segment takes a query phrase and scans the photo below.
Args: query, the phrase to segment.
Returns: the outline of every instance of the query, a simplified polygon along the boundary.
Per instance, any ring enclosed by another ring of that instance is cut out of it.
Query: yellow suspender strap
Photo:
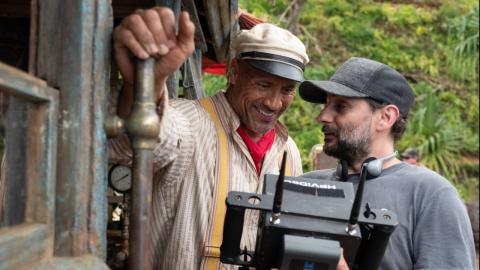
[[[223,237],[223,228],[226,209],[225,201],[228,193],[229,169],[229,153],[230,155],[229,143],[223,127],[218,116],[211,98],[207,97],[199,100],[202,106],[210,115],[216,127],[218,143],[217,145],[216,164],[216,177],[214,186],[213,199],[210,211],[208,228],[206,238],[204,256],[202,260],[200,269],[207,270],[213,270],[219,268],[220,264],[220,247]]]
[[[292,162],[289,157],[288,152],[287,150],[287,154],[286,159],[287,157],[285,168],[285,176],[293,176],[292,165],[291,167]],[[279,154],[278,159],[278,168],[280,169],[282,161],[283,153],[283,151],[282,150]]]
[[[202,259],[200,270],[214,270],[219,268],[220,264],[220,248],[223,238],[223,233],[224,221],[226,210],[226,206],[225,202],[228,193],[229,171],[229,157],[230,153],[229,144],[225,131],[216,112],[215,107],[210,97],[206,97],[199,100],[200,104],[210,115],[216,128],[218,141],[216,159],[216,177],[214,186],[213,199],[214,204],[211,205],[208,228],[206,238],[204,256]],[[292,175],[291,161],[287,154],[286,170],[285,175],[290,176]],[[283,154],[283,150],[279,156],[279,167],[280,165]]]
[[[285,168],[285,176],[292,176],[292,173],[291,162],[289,162],[288,158],[288,154],[287,156],[287,160]]]

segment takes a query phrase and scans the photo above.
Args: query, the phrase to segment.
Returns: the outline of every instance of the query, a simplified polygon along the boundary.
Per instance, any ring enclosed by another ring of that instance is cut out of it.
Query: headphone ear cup
[[[378,159],[372,161],[367,164],[367,179],[371,179],[377,177],[381,174],[383,165],[383,160],[379,159]]]
[[[346,181],[348,177],[348,165],[347,161],[343,160],[339,160],[336,170],[336,177],[337,179],[342,181]]]

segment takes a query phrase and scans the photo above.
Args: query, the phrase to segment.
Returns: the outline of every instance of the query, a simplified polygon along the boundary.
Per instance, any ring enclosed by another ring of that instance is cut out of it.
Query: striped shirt
[[[212,200],[215,175],[217,138],[214,124],[210,116],[196,100],[173,99],[169,101],[169,106],[158,106],[166,108],[158,112],[161,118],[161,127],[158,144],[154,150],[154,163],[152,229],[152,258],[153,269],[198,269],[204,252],[205,235],[209,224],[209,208],[216,202]],[[219,115],[220,121],[226,132],[227,138],[232,142],[233,148],[230,157],[230,173],[229,190],[262,193],[263,180],[265,173],[278,173],[280,153],[285,149],[294,175],[302,174],[300,155],[295,144],[281,124],[277,122],[275,140],[270,150],[266,153],[260,174],[258,175],[248,149],[240,136],[236,131],[240,125],[240,120],[227,101],[225,95],[223,91],[211,98]],[[131,163],[132,153],[127,137],[123,136],[109,142],[109,154],[110,162],[119,163]],[[258,213],[246,210],[242,247],[246,245],[249,250],[254,250],[257,230]],[[227,265],[222,265],[221,269],[238,269]]]

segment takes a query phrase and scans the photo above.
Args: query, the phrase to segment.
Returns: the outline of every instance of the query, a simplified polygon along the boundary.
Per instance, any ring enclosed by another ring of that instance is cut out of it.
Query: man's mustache
[[[325,133],[330,133],[336,135],[334,136],[338,136],[338,130],[337,128],[325,125],[322,127],[322,131],[325,135]]]

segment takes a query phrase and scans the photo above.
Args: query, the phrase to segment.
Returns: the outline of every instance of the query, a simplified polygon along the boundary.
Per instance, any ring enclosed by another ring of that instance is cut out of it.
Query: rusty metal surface
[[[74,0],[70,1],[50,0],[48,1],[39,1],[38,45],[36,67],[38,76],[42,77],[51,85],[59,89],[60,93],[58,152],[56,196],[55,237],[55,254],[62,256],[78,256],[88,253],[104,258],[106,257],[106,218],[107,214],[106,185],[105,181],[107,166],[105,145],[106,141],[103,127],[104,115],[105,91],[108,91],[108,82],[110,58],[110,41],[113,20],[109,0]]]

